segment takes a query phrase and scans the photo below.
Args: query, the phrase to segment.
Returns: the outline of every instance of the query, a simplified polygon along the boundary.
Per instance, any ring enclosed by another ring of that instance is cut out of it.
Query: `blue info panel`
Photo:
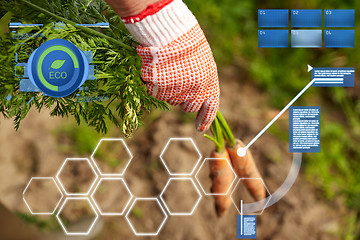
[[[355,30],[325,30],[324,33],[324,47],[327,48],[354,48],[355,46]]]
[[[289,46],[289,30],[258,30],[258,47],[261,48],[288,48]]]
[[[257,235],[257,216],[255,215],[237,215],[237,239],[256,239]]]
[[[309,9],[305,10],[299,9],[295,9],[291,10],[291,26],[294,27],[322,27],[322,10],[320,9]]]
[[[294,48],[321,48],[322,46],[322,30],[291,30],[291,47]]]
[[[324,11],[324,26],[327,27],[355,27],[355,10],[353,9],[327,9],[325,10]]]
[[[289,10],[287,9],[259,9],[258,12],[258,27],[289,27]]]
[[[312,73],[312,80],[314,80],[312,87],[354,87],[355,75],[355,69],[353,68],[313,68]]]
[[[320,152],[320,106],[293,106],[289,108],[289,152]]]

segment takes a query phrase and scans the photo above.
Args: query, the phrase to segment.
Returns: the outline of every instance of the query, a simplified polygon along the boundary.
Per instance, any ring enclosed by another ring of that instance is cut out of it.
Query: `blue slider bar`
[[[105,22],[100,22],[102,23],[90,24],[76,24],[76,26],[92,27],[108,28],[109,28],[109,23]]]
[[[19,22],[10,22],[9,25],[10,28],[14,28],[25,27],[32,27],[39,26],[43,26],[43,24],[23,24]]]

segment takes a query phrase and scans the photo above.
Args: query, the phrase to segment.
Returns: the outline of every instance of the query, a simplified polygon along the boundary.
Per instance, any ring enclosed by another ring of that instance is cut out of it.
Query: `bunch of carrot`
[[[215,119],[211,127],[211,131],[214,137],[212,137],[206,134],[204,136],[209,139],[215,144],[215,148],[210,155],[213,161],[210,161],[210,177],[212,181],[211,193],[216,194],[220,193],[223,195],[214,195],[216,213],[220,217],[227,213],[232,201],[231,200],[230,195],[232,191],[228,191],[226,195],[223,194],[231,184],[233,180],[233,175],[231,170],[226,162],[220,159],[225,159],[230,162],[232,166],[239,178],[244,178],[242,181],[250,193],[256,201],[263,200],[266,196],[266,191],[264,186],[261,181],[251,180],[254,178],[262,178],[257,168],[254,160],[250,151],[247,149],[245,156],[242,157],[237,154],[237,149],[245,147],[244,143],[237,139],[235,139],[226,121],[220,112],[218,111]],[[219,161],[213,160],[215,159],[219,159]]]

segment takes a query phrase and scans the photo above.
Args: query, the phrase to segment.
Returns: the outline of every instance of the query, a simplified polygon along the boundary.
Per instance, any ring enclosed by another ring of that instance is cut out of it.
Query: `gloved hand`
[[[198,112],[195,125],[198,131],[206,131],[210,126],[216,115],[219,103],[219,97],[220,93],[218,80],[217,69],[210,47],[195,17],[187,7],[181,0],[163,0],[149,6],[137,16],[127,17],[122,19],[130,33],[137,39],[140,44],[136,49],[142,60],[141,75],[147,86],[149,94],[162,101],[165,101],[172,105],[179,105],[184,110],[188,112]]]

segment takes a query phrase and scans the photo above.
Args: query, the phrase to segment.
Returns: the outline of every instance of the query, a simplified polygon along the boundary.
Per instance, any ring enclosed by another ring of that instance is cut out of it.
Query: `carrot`
[[[231,161],[233,167],[240,179],[241,178],[246,178],[242,180],[242,181],[255,200],[259,201],[266,197],[266,190],[264,184],[259,180],[253,180],[247,178],[262,178],[256,166],[255,162],[251,153],[249,149],[247,149],[246,155],[243,157],[238,156],[237,151],[240,148],[246,147],[244,143],[238,139],[236,139],[236,144],[232,147],[227,147],[226,149],[229,154]]]
[[[214,158],[221,158],[230,159],[232,165],[238,176],[243,179],[242,181],[254,199],[258,201],[264,199],[266,196],[266,190],[261,180],[261,176],[257,168],[250,150],[247,150],[245,157],[240,157],[237,153],[238,149],[245,147],[245,144],[239,140],[234,138],[233,134],[228,125],[225,119],[219,111],[218,112],[210,129],[214,137],[204,134],[205,137],[212,141],[215,145],[215,150],[210,154]],[[210,164],[210,176],[213,180],[212,187],[212,193],[223,193],[225,188],[227,187],[232,179],[231,169],[227,167],[225,169],[224,161],[212,161]],[[222,216],[226,214],[231,203],[230,195],[214,195],[216,211],[218,216]],[[227,143],[227,147],[225,147],[224,138]]]
[[[227,143],[226,151],[228,151],[231,161],[233,167],[237,174],[241,178],[246,178],[242,181],[251,194],[257,201],[265,198],[266,194],[266,189],[262,182],[259,180],[245,179],[248,178],[262,178],[257,168],[254,160],[250,151],[251,150],[247,150],[245,157],[240,157],[237,153],[238,149],[245,147],[245,144],[239,140],[234,138],[233,134],[228,125],[225,119],[218,110],[216,117],[221,128],[221,131]]]
[[[223,194],[227,191],[233,180],[233,175],[232,171],[229,166],[226,162],[220,159],[225,159],[231,163],[230,160],[229,155],[225,148],[224,138],[218,119],[215,119],[210,128],[212,133],[214,137],[213,138],[208,135],[204,134],[205,137],[212,141],[215,145],[215,150],[211,152],[211,158],[218,158],[218,161],[214,160],[210,160],[209,164],[210,168],[210,178],[212,179],[212,183],[211,192],[214,194]],[[231,189],[230,189],[227,195],[213,195],[215,202],[215,209],[218,217],[224,216],[227,212],[232,203],[232,201],[230,197]]]
[[[211,191],[214,194],[222,194],[226,193],[233,180],[233,174],[227,163],[222,159],[224,159],[230,162],[229,156],[227,151],[223,150],[221,153],[216,151],[211,152],[211,158],[216,158],[220,160],[209,160],[210,172],[210,176],[212,180],[212,184]],[[218,217],[224,216],[228,211],[232,203],[230,196],[231,189],[227,195],[213,195],[215,202],[215,206],[216,212]]]

